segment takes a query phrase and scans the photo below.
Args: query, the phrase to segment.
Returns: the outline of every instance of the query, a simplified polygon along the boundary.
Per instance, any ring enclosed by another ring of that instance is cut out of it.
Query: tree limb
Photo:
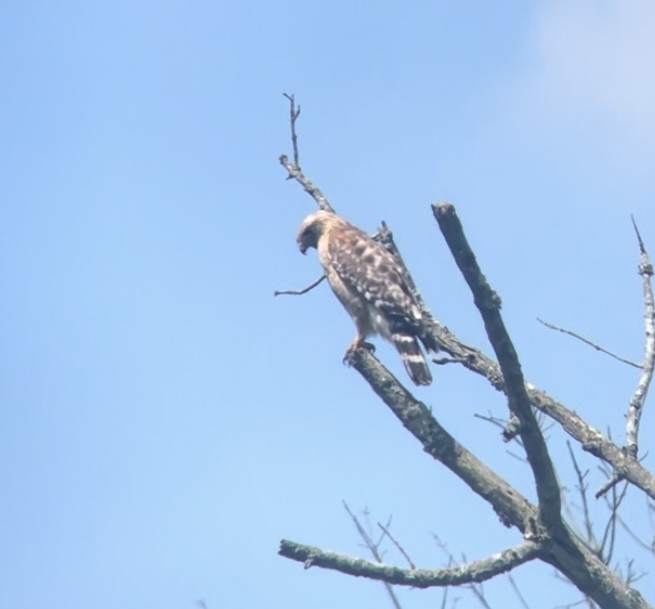
[[[502,521],[507,526],[515,526],[524,534],[533,533],[537,522],[538,513],[536,507],[456,440],[442,427],[425,404],[415,399],[407,389],[366,349],[359,349],[352,355],[352,365],[364,378],[375,392],[392,411],[410,433],[420,441],[425,451],[452,471],[476,493],[489,502]]]
[[[281,155],[279,158],[280,164],[288,171],[288,178],[296,180],[304,189],[316,202],[319,208],[326,211],[335,212],[327,199],[323,194],[318,187],[314,185],[312,181],[308,179],[297,165],[290,161],[286,155]]]
[[[552,530],[562,528],[560,491],[555,472],[546,444],[531,407],[530,400],[527,393],[519,359],[500,313],[500,299],[490,286],[482,273],[464,234],[461,224],[452,205],[448,204],[432,206],[434,215],[453,256],[473,295],[475,303],[483,319],[488,337],[497,356],[503,378],[510,411],[518,417],[520,422],[519,433],[522,439],[527,458],[533,472],[537,489],[540,517],[545,526]]]
[[[528,541],[514,548],[508,549],[485,559],[454,567],[439,569],[413,569],[409,570],[342,555],[310,546],[300,544],[282,539],[278,553],[282,556],[304,563],[306,568],[317,566],[356,576],[383,581],[389,584],[409,586],[418,588],[439,587],[485,581],[497,575],[508,571],[539,556],[541,549],[538,543]]]
[[[641,374],[628,408],[626,419],[626,450],[631,457],[636,458],[638,454],[638,442],[639,426],[646,397],[655,367],[655,304],[651,282],[651,278],[653,274],[653,268],[634,219],[632,218],[633,226],[639,243],[640,251],[639,273],[642,278],[643,293],[645,310],[644,314],[645,334],[645,351],[644,362]]]

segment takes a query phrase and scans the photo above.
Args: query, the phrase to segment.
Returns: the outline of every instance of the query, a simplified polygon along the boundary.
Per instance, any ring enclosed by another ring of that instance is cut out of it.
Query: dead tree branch
[[[500,313],[500,300],[497,294],[493,291],[482,273],[464,234],[461,224],[452,205],[448,204],[433,205],[433,212],[448,246],[473,295],[475,303],[483,319],[487,334],[498,359],[503,378],[510,411],[517,416],[520,422],[519,431],[535,480],[539,502],[540,520],[550,531],[562,528],[560,491],[553,465],[540,429],[531,407],[518,357]]]
[[[280,164],[288,171],[288,178],[296,180],[304,189],[316,202],[319,208],[326,211],[335,212],[334,211],[330,203],[317,186],[314,185],[303,173],[299,167],[289,160],[286,155],[281,155],[279,158]]]
[[[638,443],[639,427],[645,401],[655,367],[655,301],[653,295],[651,280],[653,273],[653,267],[650,261],[634,218],[631,219],[638,240],[640,251],[640,260],[638,268],[639,273],[642,278],[643,295],[644,299],[645,349],[644,363],[640,377],[629,405],[626,417],[626,450],[631,457],[636,458],[638,454]]]
[[[290,110],[290,126],[293,154],[293,161],[290,161],[286,155],[281,155],[279,158],[280,164],[288,171],[287,179],[293,179],[299,183],[304,189],[316,202],[319,208],[326,211],[335,212],[327,199],[316,185],[304,175],[299,165],[299,156],[296,129],[296,122],[300,113],[300,105],[296,109],[294,96],[284,93],[284,96],[289,100]]]
[[[485,581],[538,557],[542,550],[539,544],[528,541],[514,548],[505,550],[489,558],[450,568],[434,569],[413,569],[409,570],[342,555],[282,539],[278,553],[282,556],[304,563],[305,568],[316,566],[338,571],[350,575],[383,581],[390,584],[408,586],[419,588],[438,587]]]
[[[489,502],[502,521],[507,526],[515,526],[525,535],[535,534],[534,527],[538,517],[537,509],[514,488],[489,468],[449,434],[439,423],[425,404],[415,399],[399,381],[366,349],[359,349],[353,354],[352,365],[364,378],[375,392],[391,410],[409,432],[421,442],[424,451],[444,465],[454,473],[476,493]]]
[[[289,100],[290,126],[294,163],[299,169],[299,156],[296,129],[296,123],[301,111],[300,104],[296,108],[295,102],[295,98],[293,94],[282,93]]]

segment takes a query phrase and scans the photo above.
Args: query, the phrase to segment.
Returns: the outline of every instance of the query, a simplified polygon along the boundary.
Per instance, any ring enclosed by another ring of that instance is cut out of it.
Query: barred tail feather
[[[427,362],[416,337],[410,334],[398,333],[393,333],[390,338],[400,355],[404,365],[412,381],[417,385],[429,385],[432,381],[432,376],[428,366]]]

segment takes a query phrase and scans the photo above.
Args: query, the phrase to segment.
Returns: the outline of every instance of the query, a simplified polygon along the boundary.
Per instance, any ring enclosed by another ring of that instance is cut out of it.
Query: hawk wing
[[[361,230],[350,225],[347,229],[333,232],[328,243],[328,253],[330,265],[341,281],[352,293],[395,322],[416,325],[420,320],[420,312],[408,287],[400,265],[386,248],[374,240]]]
[[[421,334],[421,313],[408,287],[400,265],[386,249],[362,231],[350,224],[340,230],[334,229],[329,238],[324,262],[328,278],[335,292],[353,318],[361,335],[379,334],[394,344],[402,359],[410,378],[418,385],[428,385],[432,379],[428,366],[417,339]]]

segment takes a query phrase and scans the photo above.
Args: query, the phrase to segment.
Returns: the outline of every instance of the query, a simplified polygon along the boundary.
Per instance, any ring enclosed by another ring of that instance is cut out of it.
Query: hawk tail
[[[400,355],[404,365],[412,381],[417,385],[429,385],[432,381],[432,376],[426,360],[416,337],[409,334],[396,332],[391,334],[391,339],[393,343]]]

